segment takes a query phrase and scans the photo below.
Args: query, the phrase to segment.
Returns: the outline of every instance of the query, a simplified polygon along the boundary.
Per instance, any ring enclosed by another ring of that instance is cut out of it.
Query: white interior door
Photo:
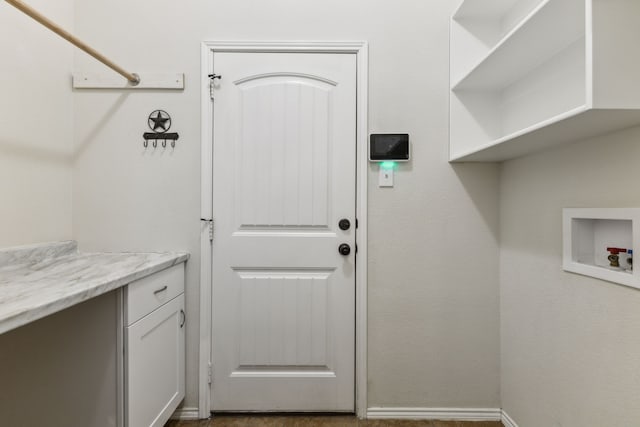
[[[212,352],[213,372],[212,409],[218,411],[354,411],[355,319],[356,55],[311,53],[250,53],[214,52],[214,71],[223,78],[216,81],[213,92],[214,100],[213,208],[215,223],[213,250]],[[341,244],[349,245],[351,252],[347,256],[338,252]],[[344,231],[338,226],[340,219],[347,219],[351,226]]]

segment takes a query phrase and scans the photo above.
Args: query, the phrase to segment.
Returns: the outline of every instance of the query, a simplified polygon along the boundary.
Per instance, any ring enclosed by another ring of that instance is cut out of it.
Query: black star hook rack
[[[158,141],[162,141],[162,147],[166,148],[167,141],[170,141],[172,149],[179,138],[178,133],[169,133],[168,131],[171,127],[171,117],[165,110],[155,110],[148,116],[148,125],[152,132],[145,132],[143,135],[144,140],[143,144],[145,148],[147,148],[150,140],[154,148],[157,148]]]

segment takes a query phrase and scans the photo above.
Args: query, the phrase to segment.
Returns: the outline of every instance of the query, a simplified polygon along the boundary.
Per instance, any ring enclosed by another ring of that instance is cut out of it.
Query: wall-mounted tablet
[[[409,134],[371,134],[370,137],[369,156],[369,160],[373,162],[381,162],[388,161],[405,162],[410,160],[410,155]]]

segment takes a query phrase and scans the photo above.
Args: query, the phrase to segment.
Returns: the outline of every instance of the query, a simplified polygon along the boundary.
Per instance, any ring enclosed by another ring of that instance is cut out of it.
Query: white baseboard
[[[198,408],[179,408],[172,415],[171,419],[178,420],[199,420],[199,413]]]
[[[502,413],[501,409],[495,408],[368,408],[367,413],[367,418],[372,419],[410,419],[433,420],[472,421],[502,421]]]
[[[505,427],[518,427],[514,420],[503,410],[495,408],[368,408],[367,413],[367,418],[372,419],[412,419],[435,420],[470,421],[501,421]],[[199,415],[198,408],[180,408],[174,412],[171,418],[175,420],[195,420],[199,419]]]
[[[501,420],[504,426],[507,427],[518,427],[518,426],[515,422],[506,412],[507,411],[502,410],[502,416]]]

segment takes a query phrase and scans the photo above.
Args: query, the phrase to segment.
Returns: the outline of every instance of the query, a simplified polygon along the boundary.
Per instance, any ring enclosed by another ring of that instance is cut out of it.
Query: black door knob
[[[348,244],[342,243],[344,244],[340,244],[338,250],[341,255],[346,256],[350,254],[351,250],[350,246]]]
[[[343,230],[348,230],[350,227],[350,221],[347,219],[341,219],[338,224],[340,229]]]

